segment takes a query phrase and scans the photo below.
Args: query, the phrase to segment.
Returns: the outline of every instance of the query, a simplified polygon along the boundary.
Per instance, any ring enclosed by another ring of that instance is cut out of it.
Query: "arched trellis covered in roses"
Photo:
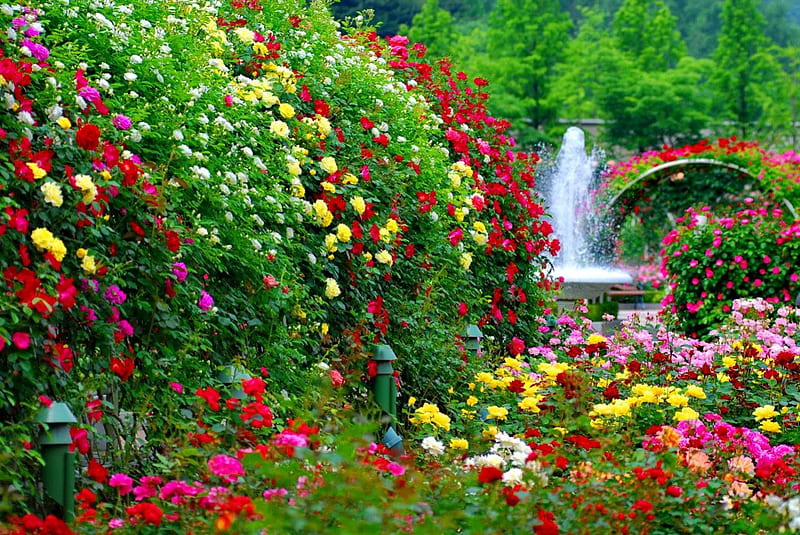
[[[756,142],[741,142],[732,137],[714,142],[704,141],[694,145],[647,152],[624,161],[611,163],[603,176],[603,182],[598,190],[595,205],[604,217],[606,232],[599,240],[601,249],[610,250],[616,238],[616,231],[629,215],[651,212],[655,214],[679,215],[691,205],[700,202],[712,205],[728,204],[746,196],[767,196],[784,205],[788,214],[796,217],[795,207],[800,199],[800,155],[792,151],[777,153],[764,150]]]

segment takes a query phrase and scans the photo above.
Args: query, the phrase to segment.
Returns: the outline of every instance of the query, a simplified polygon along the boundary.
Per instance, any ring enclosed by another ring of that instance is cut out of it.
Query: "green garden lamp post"
[[[375,346],[372,359],[376,364],[376,374],[373,380],[373,391],[375,400],[384,413],[389,416],[389,424],[381,442],[395,454],[403,454],[402,438],[395,432],[394,425],[397,415],[397,409],[396,404],[397,392],[392,363],[397,357],[389,345],[381,344]]]
[[[36,421],[47,425],[47,430],[42,432],[39,442],[44,463],[43,470],[43,483],[46,496],[55,501],[60,509],[60,516],[67,520],[74,518],[75,496],[74,486],[75,480],[75,453],[68,450],[73,441],[70,432],[70,427],[78,421],[67,404],[62,402],[54,402],[48,407],[42,409],[36,417]]]
[[[468,324],[466,328],[464,336],[465,342],[465,348],[474,356],[480,356],[482,351],[481,342],[483,334],[476,324]]]

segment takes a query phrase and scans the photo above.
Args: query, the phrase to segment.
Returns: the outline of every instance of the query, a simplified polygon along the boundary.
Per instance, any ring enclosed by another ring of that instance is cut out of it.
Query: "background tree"
[[[605,30],[607,14],[592,8],[582,8],[576,37],[567,44],[562,61],[556,66],[551,95],[553,99],[559,102],[559,115],[561,119],[572,120],[600,117],[601,113],[597,97],[600,78],[597,73],[597,58],[608,57],[610,49],[617,50],[609,31]]]
[[[374,22],[377,26],[377,31],[382,35],[394,35],[398,33],[401,25],[408,25],[412,23],[413,16],[421,10],[424,0],[341,0],[331,6],[332,14],[338,19],[354,16],[358,13],[367,9],[373,10],[375,14]]]
[[[764,33],[765,19],[758,10],[754,0],[725,0],[722,12],[722,24],[717,47],[713,55],[715,67],[712,79],[715,91],[715,105],[713,110],[719,119],[731,121],[741,136],[745,138],[752,133],[756,123],[761,117],[764,111],[762,107],[763,99],[759,94],[759,85],[766,81],[763,75],[768,68],[765,51],[768,46],[768,40]]]
[[[619,49],[636,59],[637,65],[642,69],[663,71],[674,66],[685,54],[686,47],[676,26],[677,19],[662,0],[625,0],[620,8],[615,14],[612,25],[614,38]]]
[[[446,10],[440,8],[439,0],[426,0],[422,10],[414,16],[411,27],[401,26],[400,32],[408,36],[412,42],[420,42],[426,45],[429,56],[439,58],[451,55],[452,46],[455,40],[455,32],[453,26],[453,16]]]
[[[544,128],[558,117],[558,108],[549,97],[555,67],[562,58],[572,25],[568,14],[562,11],[557,3],[539,0],[498,0],[489,16],[487,52],[493,61],[490,72],[498,97],[492,102],[497,114],[504,118],[515,121],[517,125],[528,125],[527,131],[521,131],[518,136],[523,143],[532,143],[544,138]]]

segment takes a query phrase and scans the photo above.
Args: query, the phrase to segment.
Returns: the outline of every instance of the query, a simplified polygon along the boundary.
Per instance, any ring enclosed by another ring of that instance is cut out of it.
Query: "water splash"
[[[554,277],[564,277],[563,299],[594,299],[599,297],[614,284],[632,283],[631,275],[611,267],[609,262],[598,257],[593,239],[601,234],[602,214],[597,214],[592,207],[593,193],[599,183],[598,162],[604,157],[600,149],[594,149],[589,156],[586,151],[584,131],[576,127],[569,127],[563,137],[562,145],[555,159],[554,165],[546,178],[545,202],[550,215],[555,235],[561,244],[561,251],[554,261],[555,270]]]
[[[596,265],[598,260],[593,257],[591,250],[591,237],[594,233],[591,227],[593,217],[591,209],[592,194],[597,184],[595,169],[602,156],[597,149],[593,150],[591,157],[586,153],[584,132],[578,127],[569,127],[563,137],[562,145],[556,157],[553,168],[549,175],[548,188],[545,196],[552,219],[555,234],[561,244],[561,250],[556,260],[556,265],[569,268]]]

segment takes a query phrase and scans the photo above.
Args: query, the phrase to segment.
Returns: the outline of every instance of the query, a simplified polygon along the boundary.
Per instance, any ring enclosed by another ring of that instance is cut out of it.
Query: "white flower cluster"
[[[439,456],[445,452],[445,448],[444,444],[433,436],[428,436],[422,440],[421,445],[424,450],[429,454],[435,456]]]
[[[769,495],[764,500],[766,504],[776,509],[779,513],[788,518],[785,529],[793,532],[800,531],[800,496],[795,496],[788,499],[783,499],[779,496]],[[784,531],[783,525],[779,531]]]
[[[542,471],[541,463],[534,460],[527,460],[532,451],[530,447],[521,439],[511,436],[504,432],[497,432],[494,438],[494,443],[488,453],[467,458],[464,462],[464,466],[469,469],[480,468],[488,466],[504,470],[503,481],[510,485],[522,484],[526,472],[535,474],[541,480],[546,480],[546,476]]]

